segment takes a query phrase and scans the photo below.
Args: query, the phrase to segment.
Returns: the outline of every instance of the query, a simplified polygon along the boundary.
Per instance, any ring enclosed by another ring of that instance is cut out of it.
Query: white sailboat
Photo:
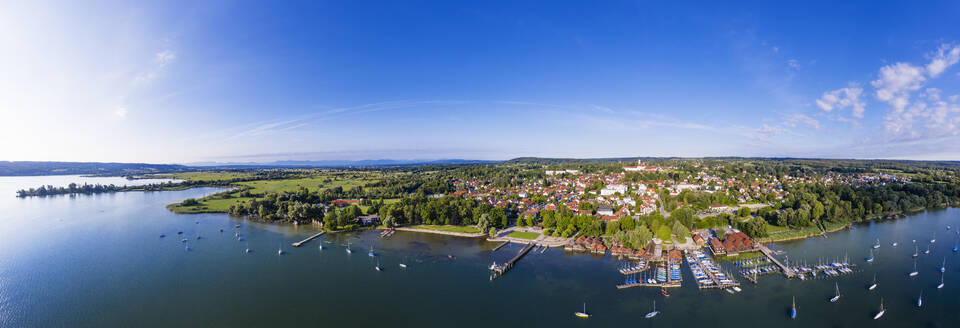
[[[934,232],[933,237],[930,241],[930,243],[934,243],[936,242],[936,238],[935,235],[936,235]]]
[[[348,254],[352,253],[352,249],[351,251],[349,240],[347,243],[347,246],[345,250]]]
[[[913,258],[917,258],[919,255],[919,250],[918,246],[915,246],[915,252],[912,256]]]
[[[880,308],[879,312],[875,314],[874,318],[872,319],[876,320],[883,316],[885,312],[885,310],[883,306],[883,299],[881,299]]]
[[[873,284],[868,287],[868,290],[874,290],[878,285],[876,278],[876,274],[874,277]]]
[[[653,306],[653,311],[650,312],[645,315],[645,318],[650,319],[648,318],[652,318],[659,314],[659,311],[656,310],[655,304],[655,300],[654,299]]]
[[[496,267],[496,262],[494,261],[489,268],[491,271],[495,269]]]
[[[917,308],[922,307],[922,289],[921,291],[917,301]]]
[[[945,271],[945,257],[944,257],[940,270],[941,273],[944,273]]]
[[[278,247],[278,255],[284,255],[285,253],[282,248],[283,247]]]
[[[375,266],[375,270],[378,271],[382,271],[382,269],[379,262],[379,259],[377,259],[377,265]]]
[[[918,275],[917,267],[917,263],[915,259],[915,261],[914,270],[911,272],[909,274],[910,277],[913,277]]]
[[[591,315],[587,313],[585,309],[585,301],[583,304],[583,311],[581,312],[575,312],[575,316],[582,318],[589,318],[590,316]]]
[[[937,289],[942,289],[944,286],[944,273],[941,273],[941,279],[940,283],[937,287]]]
[[[873,250],[871,248],[870,252],[870,256],[865,259],[866,262],[873,262],[874,258]]]
[[[877,249],[880,248],[880,241],[881,240],[877,239],[875,245],[874,244],[873,249]]]
[[[837,283],[835,283],[836,293],[836,295],[832,298],[830,300],[831,303],[836,302],[840,299],[841,295],[839,291],[839,288]]]

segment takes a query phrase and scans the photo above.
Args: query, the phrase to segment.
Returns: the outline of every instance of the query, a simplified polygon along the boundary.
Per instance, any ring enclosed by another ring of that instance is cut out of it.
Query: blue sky
[[[739,2],[734,4],[610,1],[463,2],[459,1],[319,1],[270,3],[261,1],[47,2],[0,1],[0,73],[0,139],[0,160],[38,160],[167,162],[357,159],[506,159],[514,157],[743,156],[939,159],[960,160],[960,2]]]

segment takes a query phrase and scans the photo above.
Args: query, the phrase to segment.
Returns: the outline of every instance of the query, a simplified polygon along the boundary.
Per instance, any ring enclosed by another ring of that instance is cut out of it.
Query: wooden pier
[[[760,249],[763,254],[769,258],[772,262],[778,266],[787,278],[792,278],[796,277],[796,272],[791,268],[785,265],[778,260],[774,257],[771,250],[764,245],[760,243]]]
[[[515,263],[525,255],[537,245],[533,243],[529,243],[523,247],[516,256],[515,256],[507,262],[502,265],[493,268],[493,274],[490,279],[492,280],[501,276],[511,269]]]
[[[306,243],[324,234],[325,232],[326,231],[322,231],[320,232],[315,234],[301,241],[292,243],[293,248],[294,247],[300,247],[301,245]]]
[[[625,289],[635,287],[646,287],[667,288],[677,288],[681,287],[681,282],[668,282],[652,284],[653,283],[642,283],[638,282],[638,283],[625,284],[621,284],[616,286],[617,289]]]

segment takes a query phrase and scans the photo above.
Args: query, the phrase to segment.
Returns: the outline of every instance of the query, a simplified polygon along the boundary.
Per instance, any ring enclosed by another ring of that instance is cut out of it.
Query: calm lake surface
[[[820,238],[777,244],[792,259],[816,263],[819,258],[849,257],[858,266],[856,274],[803,281],[763,276],[758,287],[744,281],[743,292],[733,296],[718,290],[699,291],[684,263],[684,286],[665,299],[656,289],[615,289],[622,280],[615,258],[566,253],[558,249],[530,254],[505,276],[490,283],[487,267],[493,261],[504,262],[521,248],[511,245],[491,254],[492,242],[427,234],[399,232],[391,239],[379,239],[376,232],[327,235],[295,249],[289,245],[315,232],[313,227],[265,225],[219,214],[177,215],[165,210],[165,204],[218,191],[210,188],[157,192],[132,192],[92,195],[15,198],[16,189],[75,182],[130,184],[121,178],[49,177],[0,177],[0,326],[302,326],[357,327],[392,326],[459,327],[609,327],[617,325],[661,327],[704,325],[711,327],[909,327],[956,327],[960,322],[960,254],[952,252],[960,224],[960,209],[925,212],[900,220],[864,224]],[[923,253],[935,233],[937,239],[930,254],[919,255],[919,276],[912,278],[914,238]],[[882,241],[873,263],[863,262],[876,238]],[[946,258],[946,287],[938,290],[940,262]],[[643,319],[655,299],[662,313],[653,320]],[[585,320],[573,317],[585,300],[592,318]],[[798,319],[789,320],[790,301],[797,296]],[[882,298],[888,311],[882,319],[872,320]],[[839,303],[829,303],[836,281],[843,295]],[[866,291],[876,273],[880,285],[875,291]],[[354,252],[348,255],[343,249],[348,240]],[[922,289],[923,308],[915,307]],[[371,246],[378,257],[366,255]],[[373,270],[378,260],[384,271]],[[243,241],[236,238],[236,223]],[[188,239],[189,252],[180,238]],[[280,246],[288,253],[278,257]]]

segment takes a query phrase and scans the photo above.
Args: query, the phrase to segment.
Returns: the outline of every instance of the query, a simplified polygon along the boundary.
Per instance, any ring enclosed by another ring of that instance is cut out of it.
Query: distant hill
[[[260,168],[283,167],[314,168],[362,167],[402,166],[421,165],[445,165],[468,164],[499,163],[500,161],[473,160],[459,159],[419,160],[418,159],[408,160],[376,159],[378,160],[334,160],[304,161],[290,160],[267,162],[201,162],[189,163],[187,164],[194,167],[217,168]]]
[[[51,175],[70,175],[74,174],[95,175],[135,175],[155,173],[163,173],[187,171],[192,170],[188,167],[183,165],[171,164],[120,163],[84,162],[51,162],[29,161],[0,161],[0,176],[28,176]]]

